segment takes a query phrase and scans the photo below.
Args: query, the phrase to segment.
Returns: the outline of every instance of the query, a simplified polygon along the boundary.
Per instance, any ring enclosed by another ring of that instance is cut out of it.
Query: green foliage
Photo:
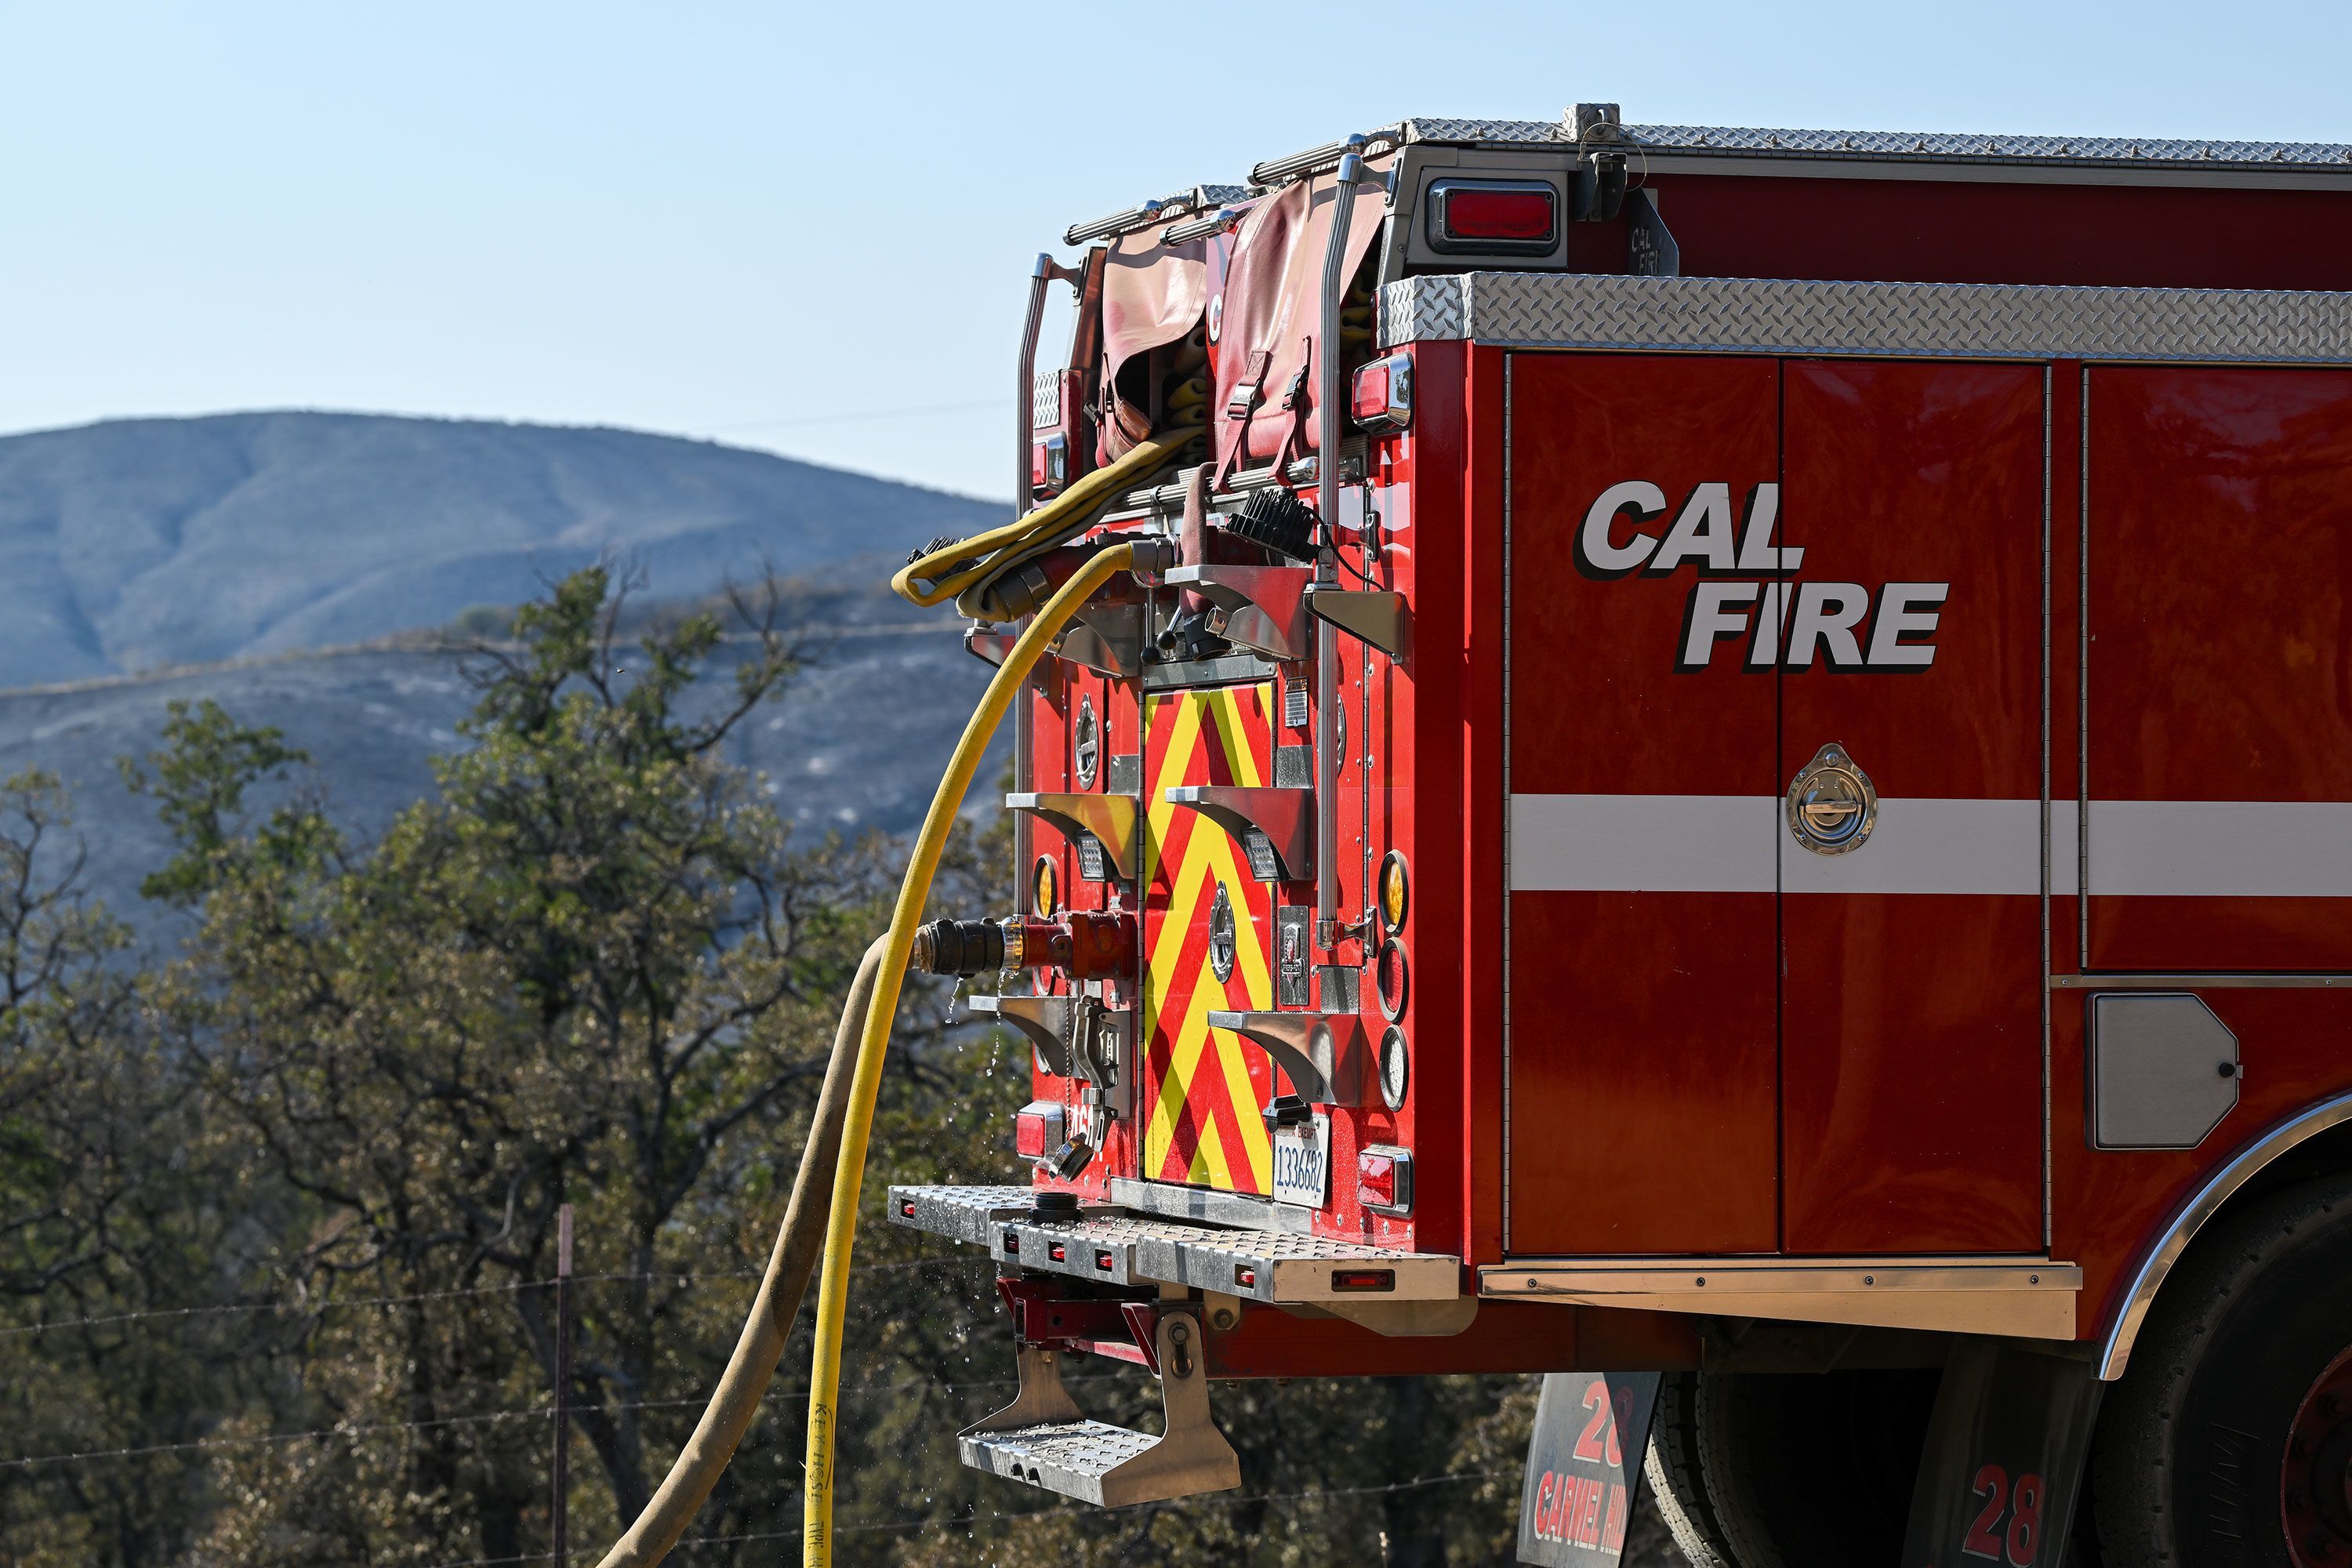
[[[208,699],[193,706],[182,700],[168,704],[163,748],[148,758],[152,772],[125,759],[121,772],[132,792],[152,795],[159,816],[179,846],[167,865],[142,880],[142,892],[147,898],[184,906],[209,892],[244,825],[240,822],[246,794],[257,782],[282,777],[289,768],[309,762],[308,753],[286,745],[278,729],[239,727],[217,703]],[[283,807],[254,832],[245,856],[289,869],[326,847],[315,837],[327,830],[316,814]]]

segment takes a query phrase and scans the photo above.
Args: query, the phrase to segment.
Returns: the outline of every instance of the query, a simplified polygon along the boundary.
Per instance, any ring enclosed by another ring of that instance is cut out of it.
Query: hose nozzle
[[[967,978],[1005,968],[1004,931],[998,922],[984,920],[962,921],[945,919],[918,927],[909,949],[909,964],[914,970],[933,974]]]

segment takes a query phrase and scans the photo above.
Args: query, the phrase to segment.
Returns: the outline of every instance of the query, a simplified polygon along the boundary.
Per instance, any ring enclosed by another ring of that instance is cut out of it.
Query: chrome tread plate
[[[1134,1274],[1135,1249],[1148,1229],[1158,1222],[1120,1214],[1095,1214],[1074,1219],[1035,1222],[1014,1219],[990,1226],[986,1240],[992,1256],[1002,1264],[1050,1271],[1119,1285],[1141,1282]]]
[[[894,1224],[946,1237],[955,1241],[986,1246],[993,1222],[1010,1213],[1026,1214],[1033,1199],[1033,1190],[1025,1185],[894,1185],[888,1189],[887,1214]]]
[[[1197,1225],[1103,1207],[1074,1218],[1030,1219],[1031,1188],[1006,1186],[893,1186],[889,1192],[889,1215],[895,1223],[985,1247],[1001,1264],[1115,1284],[1179,1284],[1277,1304],[1454,1300],[1463,1293],[1463,1270],[1459,1258],[1301,1235]],[[1355,1287],[1340,1276],[1367,1272],[1386,1278]]]
[[[1938,132],[1878,132],[1634,124],[1613,128],[1614,134],[1595,144],[1605,150],[1654,154],[1815,159],[1853,162],[1948,163],[2138,168],[2178,164],[2202,171],[2352,168],[2352,144],[2249,141]],[[1577,133],[1564,122],[1417,116],[1373,135],[1377,138],[1440,144],[1574,145]]]
[[[961,1436],[958,1441],[962,1464],[1097,1506],[1106,1504],[1104,1479],[1116,1468],[1150,1451],[1160,1440],[1155,1436],[1089,1419]]]
[[[1368,1302],[1453,1300],[1462,1294],[1462,1264],[1454,1257],[1415,1253],[1315,1237],[1241,1230],[1216,1230],[1169,1222],[1154,1222],[1171,1235],[1139,1242],[1135,1267],[1146,1278],[1274,1303],[1318,1303],[1336,1300]],[[1338,1277],[1369,1270],[1391,1276],[1386,1289],[1354,1289]]]
[[[1416,341],[1466,340],[1503,346],[1639,351],[1721,351],[1798,353],[2315,364],[2352,363],[2352,292],[2236,290],[2021,285],[1881,283],[1480,271],[1408,278],[1383,286],[1379,292],[1380,341],[1384,348]]]

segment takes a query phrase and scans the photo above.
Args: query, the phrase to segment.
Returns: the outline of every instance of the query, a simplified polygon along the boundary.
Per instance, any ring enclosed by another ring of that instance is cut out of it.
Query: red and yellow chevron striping
[[[1241,847],[1213,821],[1165,801],[1169,787],[1219,783],[1255,787],[1271,782],[1273,738],[1270,682],[1156,695],[1147,699],[1144,768],[1149,784],[1143,865],[1146,958],[1143,1005],[1146,1045],[1140,1116],[1143,1121],[1142,1176],[1262,1195],[1271,1191],[1271,1148],[1260,1110],[1270,1093],[1271,1068],[1261,1052],[1204,1021],[1212,1010],[1270,1010],[1273,997],[1268,934],[1272,926],[1272,889],[1250,878]],[[1221,891],[1233,915],[1230,974],[1221,978],[1212,950],[1213,914]]]

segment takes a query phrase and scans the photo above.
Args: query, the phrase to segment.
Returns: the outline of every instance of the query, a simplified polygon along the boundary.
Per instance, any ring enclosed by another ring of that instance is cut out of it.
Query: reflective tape
[[[2043,809],[2031,799],[1881,797],[1871,839],[1853,853],[1823,856],[1808,851],[1788,835],[1779,796],[1641,795],[1515,795],[1511,800],[1510,887],[1518,890],[1979,895],[2038,895],[2042,886]],[[2091,886],[2095,894],[2138,897],[2352,897],[2352,803],[2096,801],[2090,808]],[[2078,885],[2078,808],[2060,800],[2048,812],[2050,891],[2071,896]]]

